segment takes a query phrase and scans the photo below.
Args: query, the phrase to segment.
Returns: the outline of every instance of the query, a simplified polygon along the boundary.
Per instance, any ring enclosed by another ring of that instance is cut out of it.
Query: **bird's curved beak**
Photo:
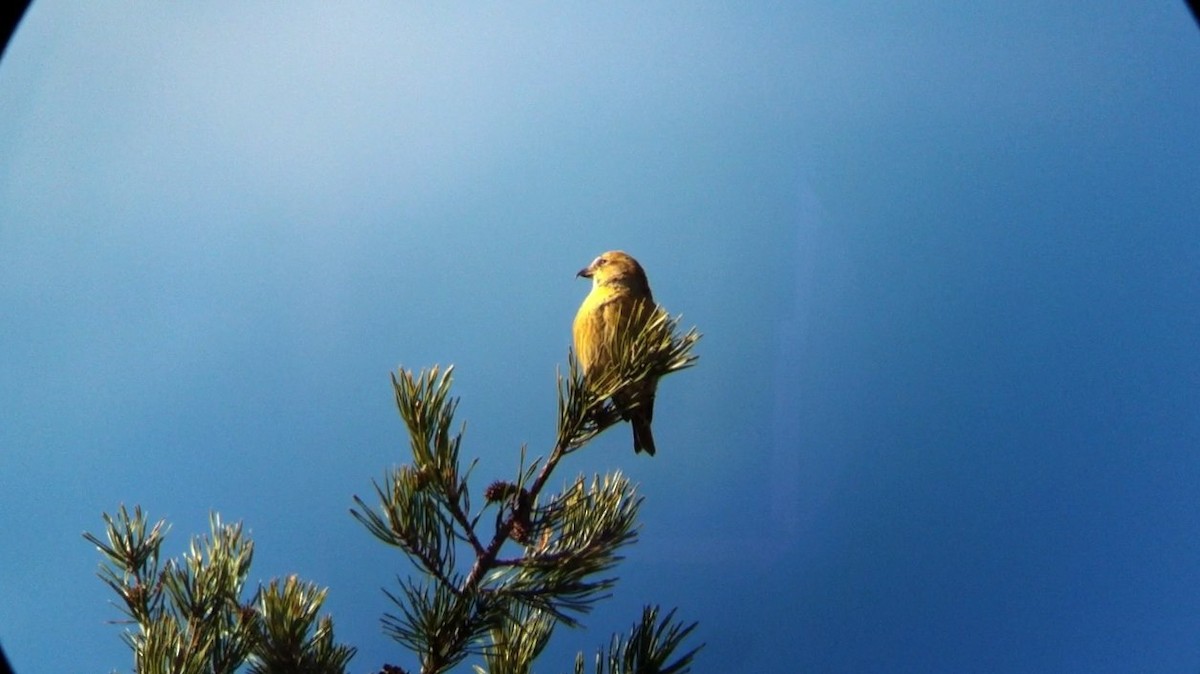
[[[589,266],[582,269],[577,273],[577,277],[591,278],[593,274],[593,268],[590,264]]]

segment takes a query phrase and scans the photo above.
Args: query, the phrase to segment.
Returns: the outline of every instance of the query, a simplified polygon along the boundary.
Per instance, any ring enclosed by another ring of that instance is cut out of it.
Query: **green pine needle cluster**
[[[648,606],[643,609],[641,621],[635,624],[628,637],[614,635],[607,649],[603,649],[597,653],[594,662],[593,674],[629,674],[645,672],[654,672],[658,674],[681,674],[688,671],[693,660],[700,647],[693,648],[672,661],[668,661],[684,640],[696,627],[695,623],[683,626],[673,621],[674,609],[659,621],[659,606]],[[581,652],[576,658],[574,674],[586,674],[584,657]]]
[[[230,674],[246,667],[251,674],[282,674],[286,673],[341,674],[356,650],[334,642],[332,619],[318,616],[326,592],[293,577],[261,587],[249,600],[242,600],[253,555],[253,542],[244,534],[241,524],[223,524],[217,514],[210,517],[210,536],[193,538],[181,560],[171,559],[160,565],[161,548],[168,528],[162,519],[152,526],[139,506],[131,513],[122,505],[114,517],[104,514],[105,539],[86,532],[83,537],[96,546],[105,560],[98,575],[119,597],[128,628],[122,636],[134,653],[134,671],[140,674]]]

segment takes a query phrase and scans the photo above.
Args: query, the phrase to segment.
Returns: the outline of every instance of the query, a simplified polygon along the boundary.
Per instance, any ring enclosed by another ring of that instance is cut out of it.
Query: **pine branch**
[[[618,473],[585,485],[582,478],[543,505],[538,505],[546,486],[562,459],[648,401],[644,383],[692,366],[696,359],[692,351],[700,335],[693,329],[677,335],[679,321],[657,308],[637,332],[612,336],[614,367],[592,377],[585,377],[574,354],[569,354],[567,376],[557,376],[558,422],[556,441],[548,456],[525,465],[524,446],[516,483],[496,482],[486,489],[483,510],[471,511],[467,477],[458,470],[463,431],[451,432],[458,401],[449,395],[453,369],[401,370],[391,376],[396,403],[409,435],[412,464],[399,467],[374,488],[381,504],[377,512],[356,495],[351,513],[376,538],[403,551],[430,583],[400,579],[400,594],[384,591],[400,612],[384,615],[384,631],[420,656],[422,674],[447,671],[470,653],[482,653],[492,663],[518,672],[535,644],[550,633],[519,636],[514,625],[531,616],[571,626],[613,587],[617,578],[603,576],[621,560],[616,551],[636,540],[636,514],[641,501],[628,481]],[[468,545],[475,558],[462,575],[456,570],[454,549],[459,542]],[[489,539],[477,529],[483,512],[495,507],[495,523]],[[511,540],[524,546],[520,558],[501,558],[499,554]],[[490,635],[492,647],[482,645]]]
[[[695,622],[685,626],[673,620],[675,610],[670,611],[659,622],[658,618],[659,606],[646,606],[643,610],[641,621],[635,624],[627,638],[614,635],[606,651],[598,651],[594,662],[594,674],[684,674],[690,671],[690,666],[695,656],[704,644],[688,651],[671,662],[667,662],[684,640],[697,627]],[[580,652],[576,658],[574,674],[585,674],[584,655]]]
[[[474,666],[475,674],[527,674],[531,671],[533,662],[541,653],[548,643],[556,624],[555,618],[546,612],[525,606],[520,606],[513,610],[509,617],[491,631],[490,636],[494,647],[484,654],[485,668]]]
[[[336,674],[344,672],[356,649],[334,643],[332,619],[317,616],[328,591],[313,584],[301,582],[294,574],[281,583],[275,579],[260,591],[257,605],[262,637],[254,651],[255,661],[250,669],[250,674],[289,674],[297,672],[308,674]]]
[[[489,591],[534,607],[573,627],[579,623],[567,612],[587,613],[594,602],[607,596],[616,579],[611,577],[590,579],[611,569],[620,561],[617,550],[636,541],[636,522],[641,499],[634,496],[633,485],[618,472],[588,486],[580,478],[547,506],[536,511],[532,532],[523,557],[497,564],[487,580]]]
[[[105,561],[97,575],[125,602],[121,611],[131,618],[122,637],[134,654],[134,670],[140,674],[233,674],[249,662],[254,674],[301,671],[322,674],[342,674],[355,649],[333,643],[333,625],[330,617],[315,618],[326,592],[292,577],[282,587],[275,580],[248,602],[241,601],[253,556],[253,542],[245,535],[241,524],[223,524],[216,513],[210,517],[210,536],[193,538],[181,560],[169,559],[159,568],[159,556],[167,525],[161,520],[151,528],[139,506],[132,515],[121,505],[115,518],[104,514],[107,542],[86,531],[83,538],[96,545]]]
[[[121,610],[136,623],[147,623],[161,608],[161,588],[148,583],[148,579],[156,579],[159,573],[159,559],[162,542],[169,527],[162,519],[147,531],[146,518],[140,507],[136,506],[132,517],[122,503],[119,507],[115,520],[106,513],[101,516],[105,523],[107,544],[91,533],[85,532],[82,536],[96,547],[107,561],[98,572],[99,578],[121,598],[125,605]]]

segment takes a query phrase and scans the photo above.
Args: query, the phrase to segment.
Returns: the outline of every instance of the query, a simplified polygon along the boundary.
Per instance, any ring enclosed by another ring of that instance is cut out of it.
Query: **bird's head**
[[[648,292],[649,288],[647,278],[640,264],[632,257],[621,251],[611,251],[601,254],[586,267],[578,272],[577,276],[593,279],[593,287],[604,286],[622,287],[641,292]]]

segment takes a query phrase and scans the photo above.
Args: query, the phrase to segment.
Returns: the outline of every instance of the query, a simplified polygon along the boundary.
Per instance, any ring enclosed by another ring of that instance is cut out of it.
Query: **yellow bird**
[[[579,271],[577,276],[592,279],[592,288],[577,312],[573,325],[573,335],[576,353],[585,374],[595,375],[612,365],[614,334],[642,328],[642,324],[654,314],[655,305],[645,272],[635,259],[622,251],[610,251],[600,255],[585,268]],[[635,452],[645,451],[652,456],[656,453],[651,427],[657,380],[651,379],[644,382],[643,397],[644,403],[628,415],[627,419],[632,425]]]

